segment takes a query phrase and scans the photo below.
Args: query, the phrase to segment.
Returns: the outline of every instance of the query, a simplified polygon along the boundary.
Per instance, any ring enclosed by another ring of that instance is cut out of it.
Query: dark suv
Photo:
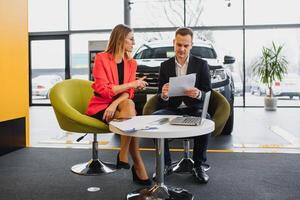
[[[233,105],[234,101],[234,83],[229,70],[224,67],[225,64],[231,64],[235,62],[235,58],[230,56],[224,56],[224,61],[220,62],[218,58],[215,50],[210,42],[201,40],[194,43],[191,52],[192,55],[199,57],[207,61],[210,69],[211,79],[213,89],[220,92],[227,99],[230,104],[231,108],[230,116],[223,130],[222,135],[230,135],[232,131],[233,127],[234,115]],[[151,94],[157,93],[159,68],[161,63],[166,60],[175,55],[173,46],[172,42],[158,41],[154,41],[143,45],[135,52],[134,57],[138,64],[137,77],[147,76],[146,80],[149,84],[146,93]]]

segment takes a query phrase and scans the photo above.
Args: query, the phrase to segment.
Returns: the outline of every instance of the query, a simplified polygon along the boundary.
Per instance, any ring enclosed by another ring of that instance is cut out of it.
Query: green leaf
[[[258,60],[257,61],[253,66],[253,71],[254,75],[259,77],[260,81],[268,87],[271,92],[272,90],[272,86],[274,81],[278,80],[281,81],[287,72],[288,61],[286,59],[284,55],[282,55],[283,49],[283,45],[281,45],[277,46],[273,40],[271,47],[262,47],[262,53]]]

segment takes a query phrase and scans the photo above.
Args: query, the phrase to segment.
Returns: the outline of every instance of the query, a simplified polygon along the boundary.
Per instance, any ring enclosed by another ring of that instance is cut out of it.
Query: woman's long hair
[[[131,57],[130,53],[128,52],[124,52],[124,44],[126,37],[129,33],[133,31],[129,26],[122,24],[118,24],[120,25],[115,26],[112,31],[110,36],[108,44],[106,49],[105,52],[111,53],[115,58],[119,56],[123,57],[124,53],[126,53],[125,56],[130,59]]]

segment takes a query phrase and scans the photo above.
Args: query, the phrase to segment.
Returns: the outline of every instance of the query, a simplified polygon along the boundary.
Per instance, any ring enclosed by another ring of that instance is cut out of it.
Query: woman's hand
[[[113,102],[113,103],[110,104],[106,109],[103,115],[103,120],[105,120],[107,122],[111,121],[113,118],[118,105],[119,104],[117,104]]]
[[[145,76],[143,76],[143,77],[131,82],[131,86],[134,88],[142,89],[143,88],[147,86],[149,84],[145,81],[143,80],[147,77]]]

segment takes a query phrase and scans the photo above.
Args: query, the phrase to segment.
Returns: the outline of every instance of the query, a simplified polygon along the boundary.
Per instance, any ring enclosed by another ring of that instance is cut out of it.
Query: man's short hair
[[[178,35],[187,36],[185,35],[190,35],[193,40],[193,32],[191,28],[185,27],[181,27],[177,29],[175,33],[175,37]]]

